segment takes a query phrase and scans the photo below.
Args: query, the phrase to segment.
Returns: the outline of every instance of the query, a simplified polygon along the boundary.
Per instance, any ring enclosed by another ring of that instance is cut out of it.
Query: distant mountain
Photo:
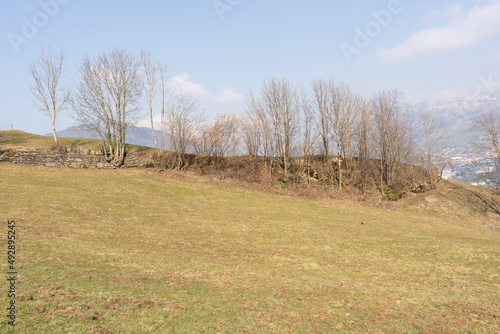
[[[128,126],[126,130],[126,143],[131,144],[144,146],[151,147],[155,147],[153,138],[151,128],[131,126]],[[74,126],[63,130],[58,131],[57,135],[61,137],[78,138],[90,138],[94,139],[99,138],[96,134],[90,131],[82,126]],[[155,135],[159,146],[161,143],[161,131],[155,129]],[[170,141],[170,134],[166,134],[166,142],[169,143]],[[52,136],[52,133],[49,133],[48,136]],[[168,150],[168,143],[166,147]]]
[[[500,96],[496,97],[488,96],[479,96],[475,95],[454,103],[431,106],[427,106],[421,109],[426,111],[434,115],[441,120],[444,126],[444,135],[443,139],[447,146],[453,147],[465,145],[470,148],[473,144],[474,140],[474,134],[471,125],[474,119],[478,117],[483,111],[500,111]]]
[[[483,167],[481,163],[491,164],[493,156],[488,152],[483,151],[477,148],[475,144],[477,139],[472,127],[472,121],[484,112],[491,111],[500,113],[500,94],[497,95],[474,95],[457,102],[439,105],[420,105],[414,109],[418,111],[425,111],[430,113],[442,121],[443,127],[443,146],[439,153],[437,158],[443,158],[447,156],[452,158],[456,166],[455,170],[447,169],[445,172],[445,177],[450,179],[457,180],[474,184],[480,184],[481,174]]]

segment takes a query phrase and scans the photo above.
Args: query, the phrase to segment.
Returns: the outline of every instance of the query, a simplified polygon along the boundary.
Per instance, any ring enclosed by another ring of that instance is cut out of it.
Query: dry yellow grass
[[[327,333],[338,332],[373,333],[492,333],[500,331],[500,234],[497,217],[480,211],[476,204],[460,198],[466,194],[459,184],[450,184],[431,194],[416,196],[394,207],[375,207],[347,201],[316,200],[283,196],[195,178],[181,178],[145,170],[80,170],[22,166],[0,163],[1,206],[4,220],[15,218],[19,235],[18,332],[29,333],[270,333]],[[1,293],[0,305],[7,305],[7,293]],[[0,332],[9,329],[5,321],[1,321]],[[7,271],[5,259],[1,270]],[[431,203],[425,197],[437,199]]]
[[[0,131],[0,147],[17,148],[50,148],[54,146],[54,140],[52,136],[43,136],[16,130]],[[74,138],[58,137],[59,144],[60,146],[77,148],[82,149],[101,150],[101,141],[96,139]],[[154,151],[154,149],[147,147],[135,145],[129,145],[129,152],[144,151]]]

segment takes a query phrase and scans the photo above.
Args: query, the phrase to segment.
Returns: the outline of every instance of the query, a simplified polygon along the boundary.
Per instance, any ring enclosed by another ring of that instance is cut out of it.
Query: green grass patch
[[[19,147],[26,148],[50,148],[54,146],[54,140],[52,136],[43,136],[24,132],[17,130],[5,130],[0,132],[0,146],[15,148]],[[80,149],[101,150],[101,141],[97,139],[74,138],[58,137],[59,146]],[[127,145],[128,152],[154,152],[153,148],[137,145]]]
[[[0,175],[2,220],[16,219],[18,234],[18,320],[15,331],[22,333],[328,333],[336,332],[357,333],[491,333],[499,331],[500,279],[500,232],[480,224],[487,217],[464,210],[464,216],[447,215],[432,209],[373,207],[357,203],[287,197],[243,188],[223,183],[212,183],[142,170],[81,170],[0,164]],[[7,305],[6,281],[0,299],[1,308]],[[5,317],[0,324],[0,333],[9,331]],[[5,258],[1,263],[3,272],[8,272]]]

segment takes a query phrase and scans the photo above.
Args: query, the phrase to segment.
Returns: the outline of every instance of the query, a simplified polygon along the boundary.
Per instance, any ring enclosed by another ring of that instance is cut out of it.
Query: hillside
[[[130,144],[149,147],[155,147],[155,146],[151,130],[151,128],[140,127],[134,126],[128,126],[126,130],[127,134],[127,142]],[[63,137],[74,138],[88,138],[93,139],[97,138],[95,134],[80,126],[74,126],[58,131],[58,135]],[[156,136],[158,145],[160,145],[161,139],[161,131],[155,129],[155,136]],[[170,142],[170,134],[166,134],[166,141],[168,145]],[[53,136],[49,132],[46,136]],[[168,149],[168,146],[165,147]]]
[[[350,170],[344,161],[342,168],[342,190],[338,188],[336,157],[332,157],[330,162],[325,163],[321,156],[301,157],[291,158],[289,162],[292,167],[288,175],[283,175],[279,159],[265,159],[261,157],[242,156],[218,157],[190,154],[186,154],[183,158],[182,166],[178,163],[177,155],[167,151],[165,155],[157,156],[154,148],[127,144],[127,152],[131,154],[126,159],[125,167],[141,167],[154,168],[162,171],[182,168],[183,172],[203,176],[208,179],[231,180],[239,184],[284,193],[309,197],[336,198],[347,198],[361,201],[376,202],[380,200],[379,175],[379,162],[375,159],[370,159],[361,167],[355,157],[350,163]],[[65,154],[68,147],[72,153],[78,152],[84,156],[60,156],[61,150],[55,150],[53,138],[49,136],[42,136],[15,130],[17,131],[0,131],[0,151],[1,161],[17,164],[25,163],[46,166],[60,166],[86,168],[96,168],[108,164],[102,159],[88,159],[86,149],[99,151],[102,143],[97,139],[58,137],[60,147]],[[432,175],[420,170],[418,166],[405,165],[401,167],[399,183],[390,187],[386,185],[384,191],[384,200],[397,200],[436,187],[437,174]],[[37,153],[25,153],[26,149]]]
[[[54,140],[52,136],[43,136],[29,133],[17,130],[5,130],[0,132],[0,146],[12,148],[17,148],[21,147],[26,148],[50,148],[54,146]],[[62,146],[74,148],[96,150],[101,150],[101,141],[97,139],[64,137],[58,137],[59,144]],[[145,151],[153,151],[152,148],[143,146],[130,144],[128,148],[130,152]]]
[[[346,201],[318,200],[283,196],[235,186],[225,182],[208,182],[198,177],[170,172],[157,173],[150,170],[81,170],[0,164],[1,207],[6,219],[16,219],[18,253],[17,332],[64,333],[186,333],[211,332],[234,333],[330,333],[334,332],[365,333],[401,332],[410,333],[491,333],[500,331],[500,276],[500,226],[497,212],[481,210],[474,199],[485,198],[498,202],[489,191],[458,183],[447,183],[439,190],[411,197],[388,207],[377,207]],[[0,305],[8,305],[7,293],[0,295]],[[7,325],[2,321],[0,331],[4,332]],[[2,270],[6,272],[7,262],[2,261]]]

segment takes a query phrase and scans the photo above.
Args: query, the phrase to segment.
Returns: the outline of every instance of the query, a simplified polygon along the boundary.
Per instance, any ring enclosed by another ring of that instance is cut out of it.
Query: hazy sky
[[[82,59],[85,55],[96,56],[117,46],[137,54],[143,49],[152,53],[153,58],[167,64],[171,81],[181,88],[195,92],[208,117],[224,112],[242,113],[245,108],[245,96],[250,88],[257,90],[263,81],[274,76],[287,78],[298,87],[308,87],[313,79],[330,78],[350,83],[355,91],[368,97],[385,88],[398,88],[405,92],[411,102],[451,100],[500,87],[500,0],[465,0],[459,1],[401,0],[365,1],[301,0],[276,1],[268,0],[136,0],[2,0],[0,14],[0,129],[8,129],[13,122],[21,130],[42,134],[52,131],[48,118],[36,110],[31,100],[29,64],[38,58],[41,47],[50,47],[56,51],[62,48],[68,56],[66,82],[74,87]],[[57,128],[63,129],[75,123],[65,112],[59,117]]]

